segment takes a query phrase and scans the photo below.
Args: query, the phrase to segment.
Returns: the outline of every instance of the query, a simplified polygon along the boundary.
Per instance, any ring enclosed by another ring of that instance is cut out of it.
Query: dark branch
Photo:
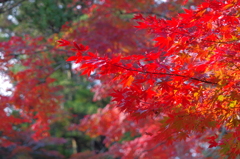
[[[179,77],[188,78],[188,79],[198,81],[209,84],[213,84],[217,85],[218,84],[210,81],[208,81],[204,80],[193,77],[191,77],[183,75],[169,73],[153,72],[139,70],[127,68],[123,66],[115,65],[117,64],[111,64],[117,67],[119,67],[129,71],[141,72],[142,73],[149,74],[162,75],[175,76]]]

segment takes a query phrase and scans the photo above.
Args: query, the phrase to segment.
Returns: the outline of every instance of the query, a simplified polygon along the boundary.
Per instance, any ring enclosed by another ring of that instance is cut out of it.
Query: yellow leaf
[[[219,95],[218,98],[219,101],[223,101],[224,100],[224,96],[223,95]]]
[[[237,104],[237,100],[233,100],[235,101],[230,101],[232,102],[228,105],[231,107],[233,107]]]
[[[198,95],[198,93],[196,91],[194,94],[194,97],[197,97]]]

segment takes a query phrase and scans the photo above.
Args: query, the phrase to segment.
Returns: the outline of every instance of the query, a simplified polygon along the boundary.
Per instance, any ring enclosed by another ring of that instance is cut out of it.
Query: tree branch
[[[139,72],[147,74],[163,75],[171,76],[175,76],[179,77],[188,78],[188,79],[197,81],[209,84],[213,84],[217,85],[219,84],[209,81],[200,79],[193,77],[191,77],[183,75],[169,73],[153,72],[139,70],[127,68],[128,67],[120,66],[115,64],[111,64],[117,67],[119,67],[129,71]]]

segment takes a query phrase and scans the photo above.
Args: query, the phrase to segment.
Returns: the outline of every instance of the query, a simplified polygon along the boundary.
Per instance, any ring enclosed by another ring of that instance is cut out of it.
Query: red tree
[[[200,150],[205,148],[204,143],[208,142],[211,149],[207,155],[213,155],[217,149],[221,155],[233,158],[240,154],[239,123],[239,63],[239,10],[240,2],[236,0],[225,0],[219,1],[215,0],[202,3],[196,10],[187,10],[175,18],[163,19],[152,16],[145,17],[140,14],[135,15],[134,19],[138,21],[137,28],[147,30],[154,38],[156,49],[143,53],[135,52],[131,54],[107,53],[96,53],[88,52],[88,47],[78,43],[64,40],[59,41],[62,46],[72,46],[77,53],[66,61],[74,61],[79,64],[83,75],[94,75],[94,79],[101,79],[102,84],[108,86],[112,98],[111,105],[101,110],[96,114],[85,118],[82,122],[80,130],[86,131],[91,135],[106,135],[105,143],[109,148],[109,153],[126,158],[145,158],[160,157],[164,158],[177,157],[201,157]],[[133,135],[137,133],[141,135],[133,140],[120,143],[114,143],[122,138],[126,131],[130,131]]]
[[[181,0],[169,0],[165,3],[152,0],[114,1],[106,0],[95,3],[86,0],[86,5],[92,6],[85,9],[86,18],[80,21],[64,25],[61,32],[62,37],[68,41],[61,40],[62,45],[71,45],[78,54],[70,59],[80,63],[83,74],[89,74],[90,80],[101,79],[101,84],[92,88],[96,92],[95,100],[111,95],[113,97],[111,103],[96,114],[88,116],[76,128],[94,137],[101,135],[105,137],[105,146],[110,149],[107,153],[91,152],[76,154],[73,158],[90,156],[98,158],[110,154],[127,158],[169,158],[173,157],[188,158],[216,155],[215,146],[220,146],[220,150],[223,155],[236,156],[239,152],[239,97],[238,74],[239,68],[238,64],[239,36],[239,1],[213,1],[204,3],[195,11],[188,10],[174,19],[178,12],[182,12],[180,4],[185,2]],[[22,139],[21,134],[32,135],[36,139],[48,136],[49,125],[60,108],[63,98],[57,94],[61,87],[55,87],[51,74],[63,65],[60,59],[67,54],[72,57],[72,51],[65,51],[56,46],[53,39],[60,38],[54,34],[51,38],[13,37],[9,41],[0,43],[1,61],[0,70],[12,80],[14,87],[10,90],[11,96],[1,95],[0,115],[1,119],[0,129],[1,135],[0,142],[1,146],[12,148],[8,145],[20,145],[15,152],[25,150],[30,151],[28,146],[22,147],[20,142],[14,142]],[[84,46],[68,42],[72,40],[88,45],[92,52],[98,49],[98,53],[87,53]],[[132,27],[137,23],[128,20],[133,14],[137,14],[134,19],[139,20],[137,28]],[[186,5],[194,9],[199,0],[194,0]],[[12,70],[12,66],[21,66],[19,73]],[[7,110],[17,110],[19,114],[9,114]],[[205,153],[201,152],[207,147],[214,147]],[[128,131],[132,136],[129,140]],[[40,145],[45,142],[40,140]],[[125,141],[127,136],[129,141]],[[153,37],[155,41],[150,40]]]

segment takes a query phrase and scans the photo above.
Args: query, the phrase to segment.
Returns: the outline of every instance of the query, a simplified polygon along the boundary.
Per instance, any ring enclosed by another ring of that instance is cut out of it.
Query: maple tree
[[[1,94],[1,123],[0,127],[2,135],[0,139],[1,149],[5,156],[9,154],[15,157],[19,154],[43,154],[42,158],[64,158],[59,152],[49,150],[45,145],[53,145],[66,144],[70,138],[77,143],[77,153],[70,158],[104,158],[111,157],[134,158],[169,158],[173,157],[188,158],[219,157],[218,149],[222,155],[233,157],[239,153],[238,134],[239,130],[238,63],[239,1],[217,1],[205,2],[195,11],[196,4],[200,4],[201,0],[188,1],[185,6],[194,10],[182,10],[183,0],[170,0],[163,2],[152,0],[112,1],[58,0],[65,3],[68,7],[54,9],[56,5],[45,0],[39,6],[30,1],[30,5],[24,3],[19,20],[24,21],[24,25],[15,27],[11,30],[16,36],[10,38],[6,41],[0,43],[1,59],[0,71],[7,75],[13,84],[13,88],[9,89],[11,96]],[[69,12],[69,6],[74,12],[59,21],[52,20],[53,15],[45,16],[44,23],[38,23],[38,14],[29,14],[28,6],[40,7],[41,11],[35,13],[43,15],[47,9],[62,17]],[[86,116],[78,125],[78,121],[87,113],[93,113],[97,107],[101,107],[105,102],[97,101],[110,96],[114,97],[110,103],[95,114]],[[83,70],[83,74],[87,74],[90,83],[84,83],[85,79],[76,75],[78,70]],[[95,93],[94,99],[97,103],[90,102],[91,95],[87,91],[90,87]],[[67,40],[60,40],[61,45],[67,45],[67,50],[57,46],[55,41],[60,38]],[[63,137],[68,140],[49,137],[49,129],[56,137]],[[84,146],[80,144],[92,141],[93,146]],[[81,15],[78,20],[71,18],[77,13]],[[76,60],[80,67],[73,69],[76,65],[70,62]],[[93,139],[83,138],[84,134],[90,135]],[[66,56],[70,57],[65,64]],[[28,134],[29,138],[21,137]],[[32,23],[27,22],[29,17]],[[46,37],[37,37],[42,34]],[[86,45],[90,46],[88,51]],[[76,50],[77,55],[73,56]],[[28,25],[32,26],[26,29]]]
[[[203,2],[196,10],[185,9],[185,13],[179,14],[177,18],[163,19],[152,16],[143,17],[140,13],[133,18],[139,22],[136,28],[145,29],[153,35],[157,50],[141,53],[124,54],[119,53],[115,50],[111,50],[112,54],[106,53],[92,53],[87,46],[66,40],[59,40],[60,46],[71,46],[77,55],[69,57],[67,61],[73,61],[80,65],[78,70],[82,70],[82,75],[101,80],[102,85],[111,85],[109,90],[112,97],[111,105],[101,110],[97,114],[87,117],[83,120],[79,129],[93,136],[100,135],[106,136],[105,143],[109,148],[108,153],[125,158],[141,158],[162,157],[168,158],[179,155],[176,149],[169,149],[172,144],[177,145],[185,144],[192,149],[183,149],[181,154],[193,157],[199,155],[199,150],[204,148],[200,143],[209,143],[208,147],[218,151],[223,156],[234,158],[240,154],[239,129],[239,40],[239,10],[240,2],[235,0],[214,1]],[[137,132],[141,135],[133,140],[120,143],[114,143],[120,140],[126,131]]]

